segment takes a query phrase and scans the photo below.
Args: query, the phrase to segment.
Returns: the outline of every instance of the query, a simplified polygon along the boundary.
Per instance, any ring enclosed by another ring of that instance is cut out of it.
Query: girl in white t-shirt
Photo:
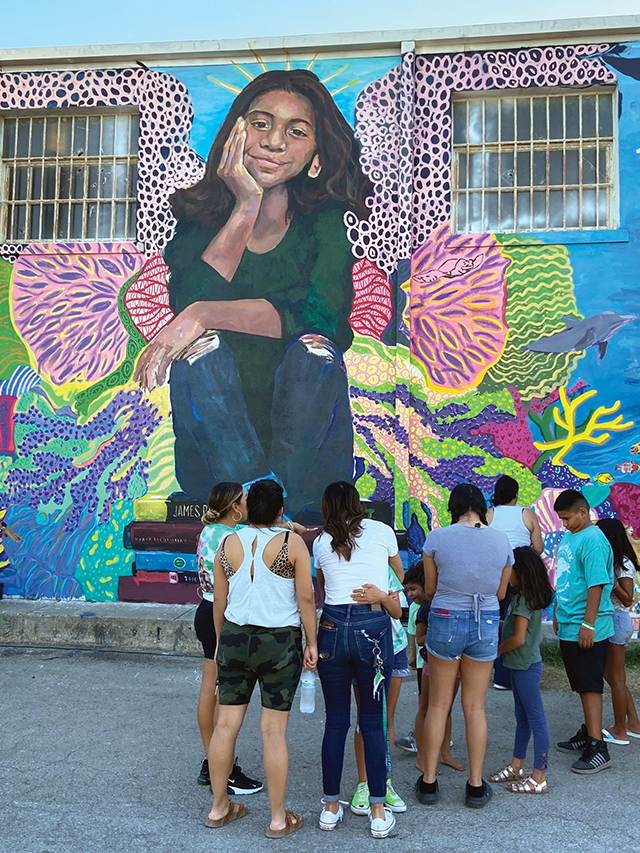
[[[314,541],[313,551],[318,580],[325,601],[318,632],[318,670],[325,700],[326,720],[322,751],[323,784],[325,805],[319,820],[320,829],[333,831],[344,815],[339,800],[345,742],[350,727],[352,677],[356,678],[359,694],[359,724],[364,743],[365,760],[369,789],[371,835],[377,838],[387,837],[396,823],[394,813],[385,806],[387,791],[386,747],[383,723],[384,701],[391,681],[393,665],[393,636],[389,613],[397,617],[401,611],[398,600],[388,595],[388,565],[402,578],[403,568],[394,531],[383,523],[368,519],[354,485],[341,481],[329,485],[323,494],[322,511],[325,522],[324,532]]]
[[[624,526],[619,519],[603,518],[596,523],[606,536],[613,550],[615,580],[611,595],[614,612],[613,616],[614,634],[609,640],[609,649],[606,668],[604,676],[611,688],[612,701],[615,725],[603,730],[603,739],[608,743],[629,745],[629,737],[640,738],[640,722],[634,702],[626,682],[625,661],[626,646],[633,633],[633,627],[630,614],[634,599],[634,586],[638,563],[633,547],[628,537]]]

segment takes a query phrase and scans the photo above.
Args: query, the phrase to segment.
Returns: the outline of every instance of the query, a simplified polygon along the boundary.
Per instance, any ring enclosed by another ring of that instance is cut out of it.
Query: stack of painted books
[[[192,499],[178,491],[167,498],[147,496],[134,502],[135,520],[124,529],[124,546],[135,551],[133,575],[119,578],[118,599],[124,601],[191,604],[200,602],[196,553],[197,543],[202,527],[201,517],[206,507],[200,502]]]

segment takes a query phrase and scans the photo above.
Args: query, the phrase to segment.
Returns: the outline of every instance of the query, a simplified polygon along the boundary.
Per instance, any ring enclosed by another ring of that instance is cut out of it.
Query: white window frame
[[[136,240],[136,225],[139,112],[137,108],[105,107],[79,110],[16,110],[3,112],[0,126],[0,243],[57,242],[107,242]],[[19,152],[18,132],[28,135],[27,150]],[[85,145],[83,151],[76,145],[83,123],[85,127]],[[114,128],[111,145],[106,141],[111,123]],[[67,127],[69,136],[66,145],[62,128]],[[89,154],[90,132],[94,151]],[[13,146],[4,141],[13,135]],[[43,143],[36,142],[41,129]],[[122,135],[116,136],[118,126]]]
[[[615,87],[598,87],[552,89],[546,88],[458,93],[452,98],[452,207],[451,216],[453,233],[529,233],[555,231],[595,231],[617,229],[619,224],[618,135],[617,91]],[[595,136],[567,137],[567,99],[579,97],[579,126],[582,128],[582,98],[597,95],[595,103]],[[606,181],[600,181],[600,154],[596,153],[595,182],[583,181],[584,149],[603,151],[606,167]],[[456,105],[471,103],[481,101],[482,126],[481,141],[470,143],[469,107],[462,109]],[[551,99],[562,99],[562,138],[550,138],[550,104]],[[545,137],[534,138],[534,118],[533,99],[546,98]],[[498,141],[486,141],[486,103],[497,101]],[[502,102],[513,101],[514,121],[513,140],[502,141]],[[611,135],[600,135],[599,121],[600,95],[611,98]],[[518,104],[529,100],[529,139],[518,140]],[[469,186],[471,155],[482,157],[482,178],[480,186]],[[583,192],[595,193],[595,222],[583,220]],[[562,164],[562,183],[550,183],[551,150],[562,152],[557,158]],[[577,149],[578,183],[567,183],[567,153]],[[518,183],[518,154],[529,156],[527,182]],[[456,124],[463,110],[466,116],[466,141],[456,141]],[[544,157],[545,182],[535,184],[534,157],[539,164]],[[492,184],[489,174],[490,156],[497,157],[498,177]],[[513,168],[510,184],[508,171],[502,170],[503,154],[512,158]],[[562,193],[562,223],[558,222],[557,205],[551,211],[551,194],[557,202]],[[472,211],[472,196],[481,200],[480,216]],[[567,200],[575,205],[577,195],[577,223],[574,214],[568,213]],[[605,193],[604,216],[599,205],[601,193]],[[527,219],[525,194],[529,196],[528,224],[523,223]],[[519,204],[522,204],[522,216],[519,224]],[[497,208],[494,213],[493,206],[497,195]],[[540,199],[544,194],[544,212]]]

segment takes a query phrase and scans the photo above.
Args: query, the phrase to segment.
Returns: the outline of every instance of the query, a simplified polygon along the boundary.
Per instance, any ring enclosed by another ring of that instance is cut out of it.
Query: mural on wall
[[[447,492],[460,481],[470,480],[489,495],[498,476],[507,472],[520,482],[520,503],[533,505],[541,521],[549,565],[561,531],[552,503],[561,488],[583,488],[597,516],[618,515],[640,539],[640,436],[637,288],[634,277],[638,222],[636,101],[640,87],[635,46],[590,45],[452,55],[269,61],[198,67],[0,75],[0,110],[139,107],[137,240],[133,241],[6,244],[0,249],[0,483],[10,525],[24,536],[22,544],[6,543],[12,563],[2,576],[6,594],[68,598],[117,599],[134,568],[137,548],[153,553],[158,568],[189,569],[198,510],[214,482],[277,476],[286,487],[288,513],[304,521],[317,521],[322,489],[333,479],[354,479],[364,499],[390,503],[397,528],[407,530],[410,558],[417,556],[429,528],[447,522]],[[620,231],[602,239],[559,242],[553,234],[451,233],[451,101],[456,92],[595,86],[619,87]]]

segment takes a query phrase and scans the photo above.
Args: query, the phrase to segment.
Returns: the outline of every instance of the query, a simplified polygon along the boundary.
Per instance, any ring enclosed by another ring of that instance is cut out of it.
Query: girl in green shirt
[[[517,723],[512,762],[489,778],[495,783],[508,782],[507,789],[513,793],[542,794],[547,792],[546,771],[549,747],[549,736],[540,689],[542,662],[539,648],[542,636],[541,610],[550,606],[554,593],[549,581],[545,564],[532,548],[527,546],[514,548],[514,562],[510,583],[516,590],[506,615],[502,630],[502,640],[497,653],[504,656],[504,666],[511,670],[511,681]],[[534,740],[534,769],[529,777],[524,777],[524,761],[532,732]]]

